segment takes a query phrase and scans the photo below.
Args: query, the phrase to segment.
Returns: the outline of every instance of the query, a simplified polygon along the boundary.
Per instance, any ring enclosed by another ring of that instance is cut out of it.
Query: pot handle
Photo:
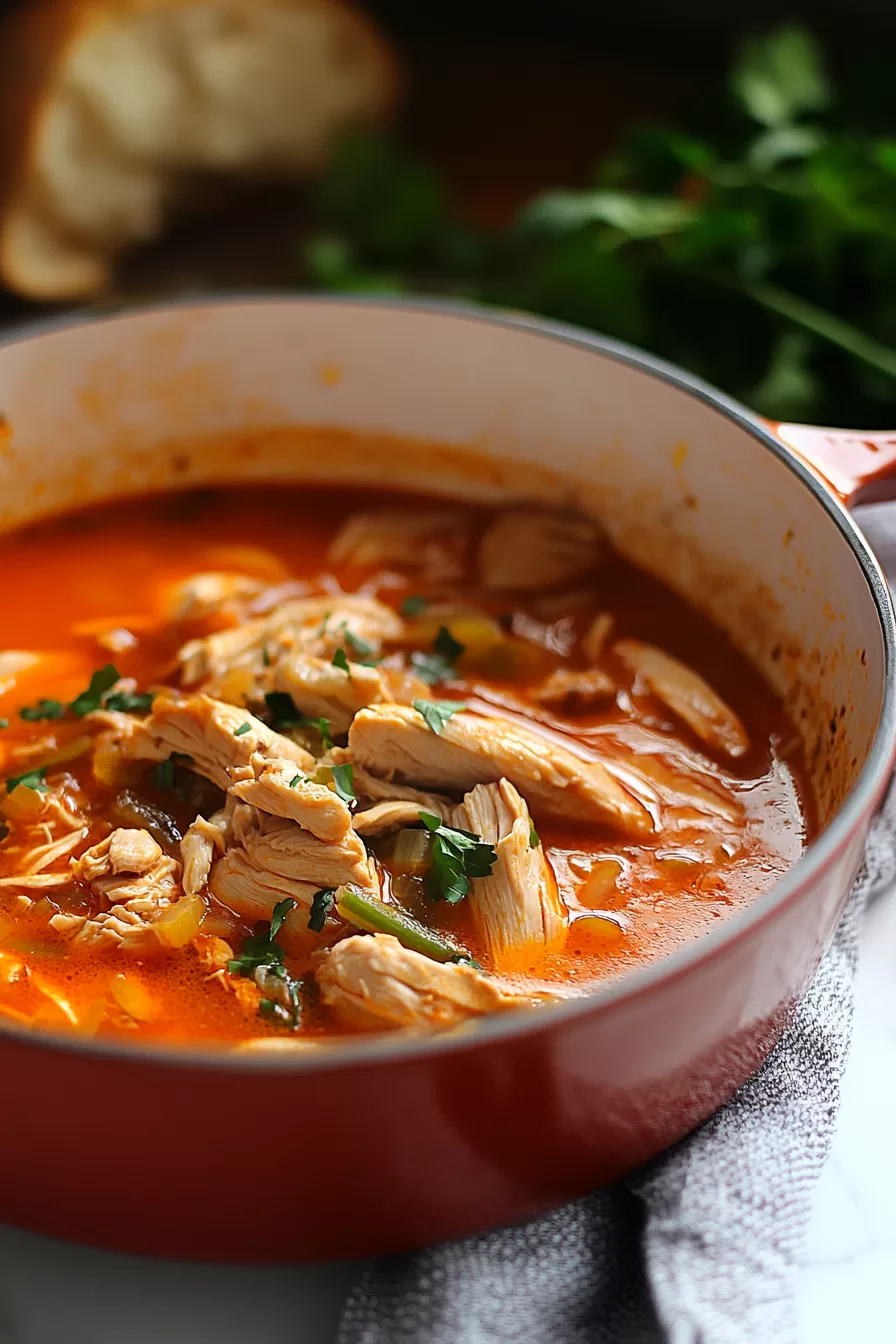
[[[873,431],[843,430],[767,421],[767,425],[774,435],[812,469],[839,498],[848,506],[896,499],[896,431]]]

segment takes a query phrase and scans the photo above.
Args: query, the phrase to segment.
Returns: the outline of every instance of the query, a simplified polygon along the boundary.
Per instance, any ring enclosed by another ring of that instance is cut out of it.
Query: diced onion
[[[431,836],[428,831],[408,828],[386,837],[374,847],[376,855],[395,876],[423,877],[431,866]]]
[[[113,978],[111,992],[119,1007],[129,1016],[138,1021],[149,1021],[158,1015],[158,1007],[152,997],[141,982],[132,972],[120,972]]]
[[[173,949],[179,949],[188,945],[199,934],[206,908],[205,901],[198,894],[191,897],[185,897],[165,909],[153,922],[153,928],[161,942],[166,946]]]

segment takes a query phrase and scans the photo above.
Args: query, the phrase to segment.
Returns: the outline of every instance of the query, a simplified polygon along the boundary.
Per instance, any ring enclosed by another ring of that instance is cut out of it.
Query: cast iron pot
[[[778,885],[698,941],[583,998],[432,1039],[388,1038],[293,1056],[156,1049],[0,1028],[0,1219],[58,1236],[134,1252],[233,1261],[381,1254],[522,1219],[625,1173],[682,1136],[720,1106],[763,1061],[818,963],[841,913],[894,762],[893,613],[881,572],[835,490],[801,459],[823,456],[839,493],[883,491],[896,453],[896,439],[765,425],[713,390],[646,356],[568,327],[459,307],[289,298],[209,303],[146,311],[39,332],[0,347],[0,529],[72,506],[142,490],[251,479],[383,479],[457,495],[575,498],[600,514],[616,545],[714,617],[785,695],[812,762],[823,828],[801,861]]]

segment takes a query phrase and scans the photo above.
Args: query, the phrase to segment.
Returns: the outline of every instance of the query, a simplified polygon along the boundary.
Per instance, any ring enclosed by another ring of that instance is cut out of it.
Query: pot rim
[[[138,1046],[79,1037],[74,1033],[42,1032],[0,1020],[0,1041],[10,1037],[24,1045],[96,1059],[118,1060],[125,1064],[217,1072],[302,1074],[411,1061],[478,1048],[553,1029],[566,1022],[606,1012],[622,1002],[643,996],[720,955],[814,884],[848,843],[880,799],[896,763],[896,618],[887,581],[861,530],[840,500],[746,407],[680,367],[630,345],[563,322],[521,312],[438,298],[399,298],[256,291],[184,298],[118,308],[107,315],[83,310],[26,321],[0,335],[0,349],[74,328],[184,311],[277,306],[361,308],[451,318],[523,332],[599,355],[675,387],[709,406],[778,458],[810,491],[847,542],[860,567],[877,611],[884,651],[884,685],[880,713],[869,753],[856,781],[837,813],[794,866],[766,892],[701,938],[586,994],[528,1012],[486,1017],[455,1033],[409,1038],[397,1033],[322,1049],[271,1052],[142,1043]]]

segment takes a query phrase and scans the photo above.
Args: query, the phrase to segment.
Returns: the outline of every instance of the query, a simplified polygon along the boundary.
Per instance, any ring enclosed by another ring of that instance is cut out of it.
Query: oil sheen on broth
[[[269,486],[134,499],[54,520],[0,540],[8,584],[0,665],[3,837],[0,849],[0,1013],[13,1023],[91,1035],[270,1048],[311,1048],[366,1031],[449,1029],[484,1013],[535,1009],[555,997],[581,993],[698,937],[771,886],[798,858],[813,829],[813,808],[797,734],[765,682],[720,633],[662,586],[613,555],[592,520],[526,505],[493,510],[382,491]]]

